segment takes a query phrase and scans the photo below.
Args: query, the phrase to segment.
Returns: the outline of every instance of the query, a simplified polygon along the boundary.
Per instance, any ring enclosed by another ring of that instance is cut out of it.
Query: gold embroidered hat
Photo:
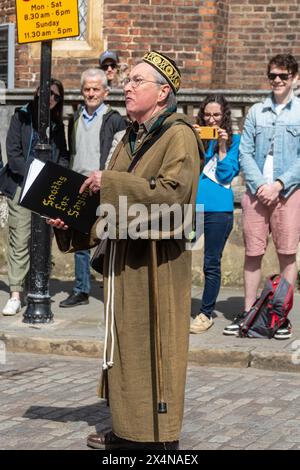
[[[172,88],[175,94],[177,93],[180,87],[181,81],[181,75],[179,70],[176,64],[173,60],[159,52],[153,50],[146,53],[143,58],[143,61],[147,63],[156,69],[168,82]]]

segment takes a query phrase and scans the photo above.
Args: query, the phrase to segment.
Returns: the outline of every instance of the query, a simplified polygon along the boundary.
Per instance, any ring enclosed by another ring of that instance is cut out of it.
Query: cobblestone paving
[[[300,449],[300,374],[267,371],[252,369],[209,368],[190,365],[188,373],[185,413],[181,444],[181,449]],[[0,449],[88,449],[85,445],[86,436],[90,432],[108,429],[110,425],[109,409],[96,398],[96,391],[99,362],[93,359],[33,355],[27,354],[8,354],[4,365],[0,365]]]

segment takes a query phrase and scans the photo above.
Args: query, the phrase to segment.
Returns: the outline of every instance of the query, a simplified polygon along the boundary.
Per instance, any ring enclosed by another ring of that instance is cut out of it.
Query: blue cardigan
[[[199,180],[196,203],[199,204],[204,204],[204,212],[232,212],[234,205],[234,198],[232,188],[226,188],[210,179],[202,173]],[[233,134],[232,139],[232,143],[224,159],[219,161],[217,153],[217,163],[216,176],[219,181],[224,184],[231,183],[232,179],[239,173],[239,152],[240,134]],[[214,155],[217,141],[211,140],[205,154],[205,165]]]

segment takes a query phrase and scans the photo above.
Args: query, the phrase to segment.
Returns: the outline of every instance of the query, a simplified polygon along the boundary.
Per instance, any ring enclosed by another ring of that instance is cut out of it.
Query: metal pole
[[[49,282],[51,263],[51,228],[39,215],[32,213],[31,224],[30,266],[29,277],[29,288],[27,296],[27,307],[23,317],[23,323],[49,323],[53,321],[53,314],[51,310],[51,298],[49,292]],[[44,161],[51,159],[51,145],[49,144],[50,116],[49,104],[50,98],[51,63],[52,55],[52,41],[41,42],[40,88],[38,126],[39,142],[35,148],[38,158]]]

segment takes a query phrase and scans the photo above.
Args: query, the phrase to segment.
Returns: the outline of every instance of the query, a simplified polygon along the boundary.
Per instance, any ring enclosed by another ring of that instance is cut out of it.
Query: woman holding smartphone
[[[234,198],[231,183],[233,179],[239,172],[238,152],[240,140],[240,134],[233,134],[230,108],[228,103],[222,95],[213,94],[207,96],[200,106],[196,126],[199,130],[201,138],[201,126],[215,127],[217,131],[217,139],[203,140],[205,148],[205,159],[203,171],[200,176],[196,204],[204,206],[197,211],[204,211],[204,265],[203,270],[205,279],[201,310],[193,320],[190,326],[190,332],[195,334],[207,331],[213,324],[212,315],[220,288],[221,280],[221,259],[225,244],[233,227],[233,220]],[[206,138],[204,130],[202,138]]]

